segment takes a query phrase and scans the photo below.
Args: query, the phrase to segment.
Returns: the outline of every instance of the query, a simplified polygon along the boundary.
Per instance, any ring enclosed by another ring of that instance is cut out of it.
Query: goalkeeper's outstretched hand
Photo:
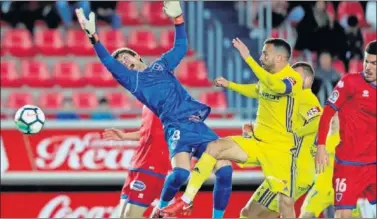
[[[98,40],[97,34],[96,33],[95,16],[94,12],[90,12],[89,17],[89,19],[86,18],[84,12],[82,8],[78,8],[80,9],[76,9],[76,15],[82,29],[84,30],[91,41],[92,44],[95,44]]]
[[[166,15],[171,18],[176,18],[182,15],[182,10],[180,5],[180,1],[173,1],[169,0],[171,1],[164,1],[163,4],[164,2],[163,10]]]

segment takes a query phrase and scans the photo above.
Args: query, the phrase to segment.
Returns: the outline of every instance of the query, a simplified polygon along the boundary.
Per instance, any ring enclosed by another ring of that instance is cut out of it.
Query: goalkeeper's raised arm
[[[233,39],[233,44],[245,61],[253,71],[260,82],[264,84],[273,92],[279,94],[284,94],[288,95],[302,89],[302,80],[298,73],[291,68],[289,64],[289,59],[291,55],[291,47],[285,40],[277,38],[272,38],[265,41],[262,53],[260,60],[261,60],[262,66],[259,65],[250,54],[249,50],[245,44],[238,38]],[[280,77],[275,77],[278,73],[281,76],[285,75],[287,77],[283,79]]]

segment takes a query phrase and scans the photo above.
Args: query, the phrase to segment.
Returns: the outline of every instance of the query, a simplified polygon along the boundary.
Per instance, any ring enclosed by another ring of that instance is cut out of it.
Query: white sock
[[[367,199],[359,199],[357,203],[358,207],[359,206],[361,213],[361,217],[364,218],[376,218],[376,204],[372,205],[371,205]]]
[[[187,204],[189,204],[193,201],[191,199],[184,195],[180,198]]]

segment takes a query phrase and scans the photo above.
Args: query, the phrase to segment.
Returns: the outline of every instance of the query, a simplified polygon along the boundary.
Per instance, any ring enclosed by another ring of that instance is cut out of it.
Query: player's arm
[[[229,86],[228,87],[229,89],[234,91],[247,97],[252,98],[258,98],[258,85],[256,84],[238,84],[233,82],[229,82]]]
[[[273,76],[272,74],[268,72],[259,65],[250,54],[249,50],[245,44],[240,40],[237,38],[233,40],[234,47],[235,46],[240,53],[241,55],[252,70],[255,74],[259,81],[265,84],[272,91],[279,94],[291,94],[293,91],[293,87],[295,84],[295,82],[293,78],[291,80],[287,79],[282,80],[278,78]],[[299,86],[301,85],[297,85],[295,86]]]
[[[169,70],[174,70],[185,56],[188,50],[188,42],[184,23],[184,19],[180,5],[179,1],[164,1],[164,11],[169,17],[173,18],[175,26],[175,35],[174,44],[173,48],[169,50],[169,51],[162,55],[161,59],[165,61]]]
[[[89,21],[85,16],[82,8],[76,10],[76,14],[81,27],[86,33],[88,37],[93,45],[96,52],[100,60],[105,66],[113,76],[122,86],[131,91],[135,88],[135,83],[131,83],[136,76],[137,71],[131,70],[126,67],[121,63],[117,60],[113,58],[106,48],[103,45],[100,41],[97,32],[96,34],[95,21],[95,15],[92,11],[89,15]]]
[[[247,97],[252,98],[258,98],[258,84],[237,84],[233,82],[229,81],[223,77],[219,77],[214,80],[214,83],[217,87],[221,87],[230,89]]]
[[[133,132],[123,132],[122,134],[122,138],[123,140],[138,141],[140,138],[140,131],[137,131]]]
[[[139,141],[140,137],[140,131],[130,132],[123,132],[122,130],[114,128],[110,128],[112,129],[106,129],[102,134],[104,138],[104,139],[111,140],[122,141],[126,140],[131,141]]]
[[[319,125],[318,138],[318,146],[324,146],[326,143],[327,136],[330,128],[331,119],[335,114],[342,106],[346,101],[352,97],[354,91],[350,79],[350,75],[346,75],[340,80],[332,92],[330,96],[326,102],[324,109],[323,114],[321,117]]]
[[[294,131],[300,137],[313,134],[319,131],[318,130],[321,114],[322,116],[322,109],[320,104],[317,98],[312,94],[310,94],[314,96],[309,96],[302,92],[299,98],[300,103],[299,108],[299,113],[304,119],[306,121],[304,126],[300,127]]]

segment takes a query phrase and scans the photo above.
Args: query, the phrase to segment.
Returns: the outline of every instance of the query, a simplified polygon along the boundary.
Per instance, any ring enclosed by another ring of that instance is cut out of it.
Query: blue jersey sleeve
[[[118,82],[120,84],[125,88],[131,92],[135,92],[137,88],[138,71],[132,70],[129,69],[117,60],[113,58],[109,52],[107,50],[102,44],[101,42],[97,42],[94,46],[94,48],[100,60],[105,66],[108,70]]]
[[[175,39],[173,48],[164,54],[162,55],[161,59],[167,67],[169,71],[173,71],[179,64],[186,54],[188,50],[188,42],[184,24],[177,24],[179,25],[175,25]]]

